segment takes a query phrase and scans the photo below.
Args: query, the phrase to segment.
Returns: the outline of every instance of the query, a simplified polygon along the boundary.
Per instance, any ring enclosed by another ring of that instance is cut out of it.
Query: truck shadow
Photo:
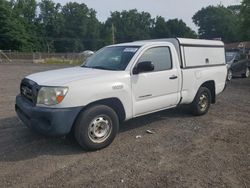
[[[191,117],[193,116],[188,109],[188,107],[186,106],[180,106],[182,107],[171,109],[165,110],[151,114],[146,115],[139,117],[133,119],[123,123],[120,127],[120,132],[125,132],[130,130],[139,128],[152,123],[156,123],[160,121],[164,120],[168,118],[180,118]]]
[[[25,127],[20,120],[16,117],[12,117],[10,118],[0,119],[0,161],[20,161],[38,157],[44,155],[68,155],[84,153],[84,152],[74,140],[69,138],[47,137],[39,134]]]
[[[0,119],[0,161],[4,161],[8,162],[15,161],[20,161],[34,158],[45,155],[50,155],[54,156],[58,155],[62,156],[67,155],[74,155],[86,153],[78,144],[72,136],[69,136],[61,138],[53,138],[44,136],[34,132],[24,126],[17,117],[8,118]],[[177,118],[190,117],[191,115],[184,109],[180,109],[175,109],[167,110],[144,116],[126,122],[121,125],[120,129],[120,133],[124,133],[124,132],[142,127],[151,123],[157,122],[167,118]]]

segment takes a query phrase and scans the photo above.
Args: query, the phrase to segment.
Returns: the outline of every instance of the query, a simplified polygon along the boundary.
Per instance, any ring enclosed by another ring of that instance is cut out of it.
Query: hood
[[[102,77],[106,75],[115,74],[116,72],[117,71],[112,71],[96,69],[80,67],[79,65],[79,67],[67,68],[42,72],[33,74],[26,77],[27,78],[34,81],[38,84],[40,85],[53,86],[61,86],[74,81],[80,80],[93,78]]]

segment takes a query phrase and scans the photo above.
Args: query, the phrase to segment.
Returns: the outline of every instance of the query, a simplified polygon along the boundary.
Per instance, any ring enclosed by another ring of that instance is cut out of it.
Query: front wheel
[[[203,115],[207,113],[210,107],[211,103],[211,93],[209,89],[205,87],[201,87],[198,91],[193,102],[192,101],[191,107],[193,114],[198,116]]]
[[[249,67],[247,67],[245,72],[242,76],[242,77],[247,78],[250,76],[250,72]]]
[[[117,115],[115,111],[111,108],[107,106],[103,105],[97,105],[89,108],[82,112],[79,116],[76,122],[75,127],[75,137],[78,142],[84,149],[91,150],[96,150],[104,148],[111,144],[115,137],[118,131],[119,127],[119,120]]]

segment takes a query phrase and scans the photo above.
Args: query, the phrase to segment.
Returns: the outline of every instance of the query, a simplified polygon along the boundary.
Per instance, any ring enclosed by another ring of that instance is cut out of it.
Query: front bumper
[[[54,136],[60,136],[67,135],[70,131],[78,114],[81,111],[82,107],[62,108],[59,109],[40,107],[35,106],[29,101],[27,99],[20,95],[19,94],[16,98],[16,102],[15,109],[18,116],[26,126],[36,131],[45,135]]]

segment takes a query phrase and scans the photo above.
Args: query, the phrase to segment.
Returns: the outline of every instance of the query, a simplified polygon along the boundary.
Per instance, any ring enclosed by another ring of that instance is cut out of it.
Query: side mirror
[[[154,64],[150,61],[142,61],[144,62],[140,62],[134,67],[133,72],[133,74],[138,74],[142,72],[149,72],[154,70]]]

